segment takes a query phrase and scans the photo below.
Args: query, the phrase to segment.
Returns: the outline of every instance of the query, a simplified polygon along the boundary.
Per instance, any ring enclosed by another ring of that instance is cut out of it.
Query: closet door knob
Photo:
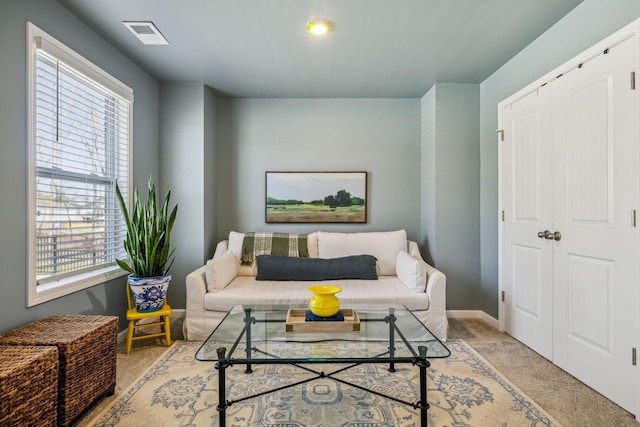
[[[561,239],[559,238],[556,239],[556,234],[549,231],[550,230],[545,230],[544,234],[544,238],[548,240],[559,240]],[[556,233],[561,234],[556,231]]]
[[[544,230],[537,233],[538,238],[544,238],[548,240],[553,240],[557,241],[561,240],[561,233],[557,231],[556,232],[552,232],[548,230]]]

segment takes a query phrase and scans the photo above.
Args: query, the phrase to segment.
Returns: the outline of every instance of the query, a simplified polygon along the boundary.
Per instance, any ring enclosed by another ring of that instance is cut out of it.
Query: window
[[[115,185],[117,181],[126,199],[129,193],[130,123],[133,95],[130,89],[29,22],[28,31],[29,147],[29,251],[30,255],[28,301],[30,306],[94,285],[124,274],[115,264],[115,258],[126,258],[122,243],[126,231],[115,195]]]

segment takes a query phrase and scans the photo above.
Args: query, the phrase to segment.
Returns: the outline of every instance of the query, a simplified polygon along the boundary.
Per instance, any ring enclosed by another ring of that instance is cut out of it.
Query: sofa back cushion
[[[233,254],[236,260],[237,266],[237,272],[238,276],[255,276],[257,271],[255,261],[250,265],[241,265],[241,259],[242,245],[244,237],[244,233],[235,232],[234,230],[229,233],[229,241],[228,248]]]
[[[257,272],[257,265],[255,259],[255,257],[251,265],[241,265],[241,257],[243,240],[245,234],[239,232],[231,231],[229,234],[229,239],[228,248],[235,256],[237,263],[237,272],[238,276],[256,276]],[[307,235],[307,243],[309,255],[310,258],[318,258],[318,248],[317,233],[314,232]]]
[[[327,259],[321,258],[306,258],[269,255],[259,255],[256,257],[258,269],[256,280],[299,281],[316,281],[346,279],[377,280],[376,259],[370,255],[356,255],[338,258]]]
[[[336,258],[348,256],[365,254],[372,255],[378,260],[378,275],[396,275],[396,263],[398,251],[407,251],[407,238],[405,229],[396,231],[384,232],[340,233],[317,231],[318,255],[321,258]]]

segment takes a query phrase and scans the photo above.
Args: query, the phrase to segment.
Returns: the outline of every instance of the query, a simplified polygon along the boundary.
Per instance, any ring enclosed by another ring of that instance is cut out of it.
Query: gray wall
[[[303,232],[316,230],[357,231],[378,231],[405,228],[410,239],[418,240],[420,228],[420,99],[226,99],[219,102],[218,209],[218,237],[225,238],[230,230],[243,231],[268,231]],[[297,225],[265,223],[265,171],[368,171],[368,220],[366,224],[309,224]]]
[[[422,99],[217,99],[202,85],[181,84],[163,86],[162,101],[158,83],[54,0],[0,1],[0,173],[0,192],[3,198],[0,221],[0,332],[52,314],[117,314],[123,317],[126,303],[123,278],[26,309],[27,256],[25,23],[28,19],[134,89],[133,184],[143,189],[149,175],[159,178],[160,185],[174,188],[174,200],[180,203],[179,221],[176,227],[176,281],[169,292],[176,308],[184,306],[184,275],[211,255],[216,241],[225,237],[230,230],[266,230],[299,232],[315,230],[370,231],[406,228],[410,238],[420,241],[425,256],[448,274],[449,309],[480,309],[497,318],[498,264],[498,229],[497,103],[533,80],[640,16],[640,3],[636,0],[586,0],[480,85],[479,129],[473,141],[474,87],[439,84]],[[264,172],[268,170],[364,170],[369,172],[368,223],[361,225],[267,225],[264,221]],[[163,110],[162,150],[160,144],[160,104]],[[465,116],[464,124],[453,118],[460,114]],[[480,286],[475,275],[480,262]],[[474,177],[479,178],[479,196]],[[448,232],[457,236],[446,240]]]
[[[475,309],[480,291],[480,259],[479,184],[480,165],[479,158],[479,86],[472,84],[435,84],[422,99],[422,141],[423,153],[422,157],[423,195],[422,203],[423,245],[430,261],[447,275],[447,308],[456,310]]]
[[[480,309],[495,317],[498,315],[498,147],[495,129],[497,129],[497,104],[510,95],[634,20],[640,16],[640,3],[636,0],[585,0],[555,25],[508,62],[481,84],[480,122],[481,198],[480,212],[481,230],[481,298],[475,308]]]
[[[205,124],[204,135],[204,148],[203,161],[205,165],[204,170],[204,177],[205,187],[203,191],[204,205],[203,220],[204,224],[203,228],[204,248],[202,263],[207,259],[211,258],[215,249],[217,228],[217,212],[218,208],[217,199],[217,188],[216,167],[218,154],[217,133],[218,126],[217,101],[215,96],[209,88],[205,88],[204,107]]]
[[[133,176],[135,186],[144,185],[149,174],[158,175],[158,87],[155,81],[109,44],[55,1],[48,0],[0,1],[0,37],[1,43],[0,68],[0,193],[3,197],[0,212],[0,321],[0,333],[42,317],[57,314],[117,314],[123,317],[126,309],[125,277],[26,309],[27,265],[27,196],[26,73],[26,20],[30,21],[134,89],[135,101],[133,115],[134,119]]]
[[[436,92],[435,85],[421,98],[421,219],[421,230],[419,242],[421,246],[424,258],[429,264],[434,265],[436,233],[436,123]]]
[[[161,108],[160,106],[161,186],[163,194],[170,187],[172,191],[171,204],[178,203],[178,212],[172,235],[172,246],[175,250],[175,261],[171,269],[172,279],[168,292],[168,298],[173,307],[181,308],[186,305],[185,278],[188,273],[203,265],[206,259],[211,257],[211,245],[215,242],[213,232],[215,225],[215,182],[213,175],[215,156],[215,129],[216,115],[215,98],[209,89],[201,84],[174,84],[161,84],[160,90]]]

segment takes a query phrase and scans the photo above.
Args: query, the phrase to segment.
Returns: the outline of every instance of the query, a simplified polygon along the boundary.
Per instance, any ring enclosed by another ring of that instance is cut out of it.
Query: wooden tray
[[[287,313],[286,322],[286,332],[360,332],[360,320],[357,312],[352,309],[341,309],[344,316],[344,321],[306,321],[305,316],[308,309],[289,309]]]

